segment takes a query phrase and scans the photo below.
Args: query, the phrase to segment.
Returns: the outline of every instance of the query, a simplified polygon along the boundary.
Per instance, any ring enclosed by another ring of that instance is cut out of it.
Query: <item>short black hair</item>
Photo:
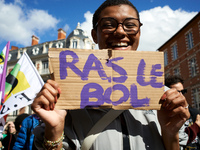
[[[18,115],[15,120],[14,124],[15,124],[16,131],[19,132],[20,128],[20,126],[25,118],[29,116],[29,114],[24,113],[19,115]]]
[[[93,29],[95,29],[95,25],[96,25],[99,19],[101,13],[103,9],[104,9],[110,6],[122,5],[123,4],[131,6],[136,11],[138,19],[140,20],[139,15],[139,13],[135,6],[128,0],[107,0],[103,2],[95,12],[93,15]]]
[[[177,75],[169,75],[171,76],[167,76],[165,79],[165,84],[168,88],[169,87],[172,85],[179,83],[179,82],[183,84],[184,82],[183,78],[181,76]]]

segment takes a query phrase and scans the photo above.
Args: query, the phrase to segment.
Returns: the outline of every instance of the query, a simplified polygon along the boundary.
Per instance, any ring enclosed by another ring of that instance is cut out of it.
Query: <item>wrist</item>
[[[172,134],[168,132],[162,132],[162,136],[163,140],[166,150],[179,150],[179,134],[178,133],[174,134]]]
[[[63,131],[61,136],[56,140],[55,141],[47,140],[45,136],[44,135],[44,139],[43,146],[45,150],[55,150],[60,149],[58,150],[62,149],[63,145],[62,143],[64,138],[64,131]]]
[[[55,141],[60,137],[61,137],[62,134],[64,130],[64,122],[65,121],[61,122],[56,126],[54,126],[52,127],[51,125],[47,124],[45,124],[45,134],[44,135],[47,140]]]
[[[56,141],[58,139],[60,138],[58,137],[61,137],[64,130],[64,128],[49,128],[45,127],[45,134],[44,135],[47,140]]]

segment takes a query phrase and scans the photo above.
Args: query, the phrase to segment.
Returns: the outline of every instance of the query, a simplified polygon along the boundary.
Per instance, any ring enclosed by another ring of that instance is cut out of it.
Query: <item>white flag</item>
[[[40,91],[44,84],[43,80],[42,79],[26,52],[25,52],[8,76],[7,75],[6,81],[5,92],[6,100],[5,100],[0,112],[0,118],[9,113],[31,104],[39,91]]]

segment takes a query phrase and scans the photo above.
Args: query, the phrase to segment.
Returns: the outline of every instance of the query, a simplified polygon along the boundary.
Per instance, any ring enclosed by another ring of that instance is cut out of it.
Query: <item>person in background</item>
[[[34,139],[34,134],[32,133],[34,128],[40,123],[40,121],[39,117],[35,114],[34,114],[32,115],[31,115],[25,118],[22,123],[20,130],[18,134],[18,136],[13,148],[13,150],[24,150],[22,149],[31,150],[35,150],[36,148],[33,141]]]
[[[189,106],[190,117],[184,124],[179,131],[179,139],[180,149],[183,150],[199,150],[200,148],[200,111],[196,109]],[[184,89],[183,85],[184,83],[184,81],[181,76],[173,75],[171,76],[166,77],[165,81],[165,85],[170,88],[174,88],[182,94],[184,95],[187,91],[187,89]]]
[[[5,131],[6,135],[5,139],[4,137],[2,141],[3,149],[6,150],[12,150],[12,146],[13,147],[17,137],[16,133],[15,124],[11,121],[9,121],[6,126]]]
[[[23,121],[25,118],[29,116],[29,114],[23,113],[19,115],[15,118],[15,122],[14,122],[16,130],[16,131],[17,136],[19,132]]]
[[[171,89],[160,95],[161,99],[162,107],[160,111],[152,110],[137,110],[131,109],[125,110],[100,132],[99,133],[96,139],[88,149],[94,150],[126,150],[131,149],[142,150],[146,149],[151,150],[179,150],[179,137],[178,132],[180,128],[189,117],[189,112],[187,106],[187,102],[184,96],[175,89]],[[54,80],[48,80],[36,97],[31,107],[34,112],[39,116],[44,123],[40,126],[37,126],[34,131],[35,137],[35,142],[38,149],[53,149],[57,150],[64,149],[74,149],[81,150],[83,142],[88,133],[95,124],[106,114],[110,112],[110,109],[96,109],[88,108],[76,110],[58,110],[54,108],[59,94],[62,94],[59,86]],[[141,22],[140,21],[139,13],[133,4],[127,0],[106,0],[95,12],[93,16],[93,24],[92,35],[94,42],[99,45],[99,49],[125,50],[137,50],[139,43]],[[112,112],[116,114],[119,110],[113,110]]]

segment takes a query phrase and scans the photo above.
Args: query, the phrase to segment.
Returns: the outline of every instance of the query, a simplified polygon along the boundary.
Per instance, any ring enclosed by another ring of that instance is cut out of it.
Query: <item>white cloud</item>
[[[140,45],[139,44],[138,50],[147,51],[155,51],[163,44],[169,39],[177,32],[189,21],[198,13],[196,12],[187,12],[183,10],[179,9],[177,10],[173,10],[168,6],[164,6],[166,7],[156,7],[152,9],[140,12],[140,17],[143,24],[141,28],[141,32]]]
[[[40,32],[44,32],[49,29],[57,27],[56,26],[56,25],[59,21],[47,12],[43,10],[32,9],[34,10],[30,10],[27,14],[27,19],[25,20],[26,26],[29,30],[37,31],[38,30]]]
[[[89,11],[87,11],[84,15],[85,20],[82,24],[81,22],[81,27],[85,32],[86,30],[86,32],[91,40],[93,41],[91,34],[91,31],[93,27],[92,26],[92,20],[93,14]],[[98,45],[96,43],[95,48],[96,49],[98,49]]]
[[[53,28],[56,28],[57,23],[58,25],[59,20],[55,18],[46,11],[42,10],[34,9],[26,11],[21,8],[23,4],[21,0],[17,0],[13,3],[5,4],[4,0],[0,0],[0,34],[0,40],[3,41],[14,41],[19,44],[26,46],[30,45],[31,41],[31,36],[34,35],[38,36],[44,33]]]
[[[165,6],[163,7],[156,7],[152,9],[140,12],[140,17],[143,24],[142,28],[141,26],[141,31],[140,44],[138,48],[138,50],[145,51],[155,51],[170,38],[177,32],[189,21],[199,12],[187,12],[183,10],[180,9],[176,10],[172,10],[169,6]],[[86,31],[92,40],[91,34],[92,24],[92,13],[88,11],[84,14],[85,20],[81,25],[82,29]]]
[[[92,20],[93,14],[89,11],[88,11],[84,14],[85,22],[81,23],[81,29],[83,29],[92,40],[91,34],[92,24]]]
[[[70,29],[71,30],[69,25],[68,24],[65,24],[64,28],[63,26],[63,30],[67,33]]]

